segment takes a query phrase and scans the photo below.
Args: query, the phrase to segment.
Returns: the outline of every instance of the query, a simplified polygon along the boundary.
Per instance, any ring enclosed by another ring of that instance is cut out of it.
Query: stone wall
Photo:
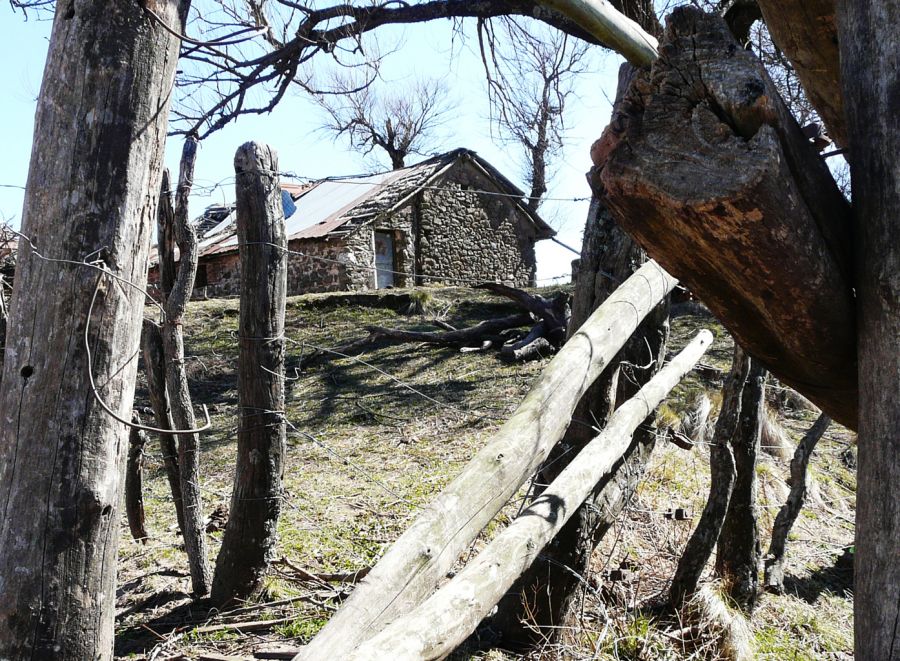
[[[510,285],[522,287],[533,285],[536,265],[534,248],[536,229],[511,198],[474,192],[480,190],[502,192],[482,173],[468,162],[461,162],[454,165],[433,187],[423,191],[419,202],[420,250],[419,274],[427,277],[422,279],[423,284],[437,281],[452,284],[454,280],[498,280]]]

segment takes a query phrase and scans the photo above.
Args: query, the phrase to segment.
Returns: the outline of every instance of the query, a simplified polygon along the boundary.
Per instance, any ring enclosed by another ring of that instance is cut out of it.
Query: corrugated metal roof
[[[295,210],[286,221],[287,240],[324,237],[344,229],[349,230],[378,215],[393,210],[436,178],[460,158],[469,157],[508,194],[524,198],[524,193],[492,166],[470,150],[458,149],[402,169],[377,174],[325,179],[317,182],[302,184],[282,183],[282,190],[288,192],[294,200]],[[238,248],[235,213],[232,206],[230,212],[217,216],[222,219],[201,235],[199,249],[201,257],[234,251]],[[523,198],[516,202],[539,230],[538,238],[547,238],[556,234],[542,219],[526,207]]]

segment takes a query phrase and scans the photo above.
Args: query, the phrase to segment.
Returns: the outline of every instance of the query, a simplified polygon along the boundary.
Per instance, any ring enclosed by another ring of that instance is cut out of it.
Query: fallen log
[[[421,604],[451,567],[458,557],[547,456],[568,426],[576,403],[638,326],[640,322],[674,287],[677,282],[654,262],[648,262],[625,282],[594,313],[547,366],[517,410],[443,492],[423,510],[403,535],[394,543],[340,609],[296,659],[344,658],[350,651],[390,621]]]
[[[857,421],[857,382],[855,317],[851,273],[849,208],[827,169],[790,114],[758,59],[738,46],[722,19],[684,6],[670,15],[659,59],[630,85],[629,100],[595,147],[592,184],[618,220],[659,262],[682,280],[707,305],[745,347],[783,381],[796,388],[840,422],[855,429]]]
[[[401,660],[438,659],[451,652],[470,634],[522,572],[526,570],[545,546],[587,498],[595,486],[613,467],[630,445],[635,430],[700,358],[712,342],[712,333],[704,330],[669,364],[654,377],[631,399],[622,404],[612,415],[606,428],[588,444],[541,495],[450,582],[409,615],[394,622],[379,634],[361,646],[350,658],[354,661],[385,659]]]

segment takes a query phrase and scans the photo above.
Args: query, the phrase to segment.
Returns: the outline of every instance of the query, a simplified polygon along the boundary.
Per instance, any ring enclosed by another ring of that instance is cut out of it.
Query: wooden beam
[[[464,469],[417,518],[387,552],[342,607],[296,659],[309,661],[327,658],[345,658],[357,645],[378,632],[384,625],[418,606],[447,574],[459,556],[548,455],[568,427],[576,403],[636,329],[641,320],[670,292],[677,282],[654,262],[648,262],[625,281],[569,340],[541,374],[520,406]]]
[[[390,658],[394,661],[438,659],[453,651],[477,626],[509,588],[520,574],[526,570],[589,495],[599,481],[610,472],[629,446],[636,427],[644,421],[682,378],[697,362],[712,342],[712,333],[703,329],[694,340],[636,394],[617,409],[602,432],[592,440],[541,495],[473,560],[444,587],[407,616],[393,623],[372,639],[364,644],[349,658],[353,661],[373,661]]]
[[[638,67],[650,65],[658,56],[657,50],[658,44],[657,39],[645,31],[635,22],[618,11],[606,0],[540,0],[539,4],[559,12],[576,23],[607,46],[623,55],[630,63]]]

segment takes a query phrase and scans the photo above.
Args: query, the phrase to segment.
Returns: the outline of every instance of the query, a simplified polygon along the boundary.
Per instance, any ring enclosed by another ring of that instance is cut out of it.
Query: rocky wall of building
[[[497,280],[513,286],[533,285],[536,265],[534,246],[536,233],[533,225],[510,197],[480,193],[476,191],[501,192],[475,167],[467,163],[458,163],[421,195],[419,206],[420,248],[420,270],[424,283],[444,280],[448,285],[456,281],[481,280]]]

